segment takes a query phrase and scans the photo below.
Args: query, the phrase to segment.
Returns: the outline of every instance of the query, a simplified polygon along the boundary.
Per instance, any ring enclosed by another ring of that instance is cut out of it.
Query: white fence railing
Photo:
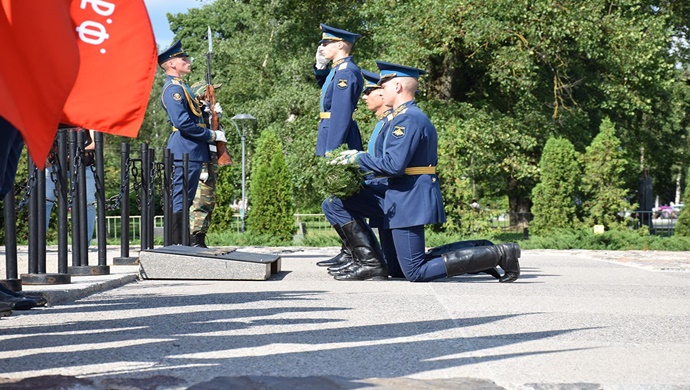
[[[323,214],[294,214],[296,228],[305,228],[309,230],[327,230],[331,228],[330,224]],[[106,229],[107,239],[120,239],[121,233],[121,216],[106,216]],[[130,240],[136,240],[140,239],[141,233],[141,216],[129,216],[129,223]],[[154,235],[162,235],[164,217],[159,215],[154,217]],[[241,218],[239,212],[232,215],[234,220],[228,230],[241,231]]]

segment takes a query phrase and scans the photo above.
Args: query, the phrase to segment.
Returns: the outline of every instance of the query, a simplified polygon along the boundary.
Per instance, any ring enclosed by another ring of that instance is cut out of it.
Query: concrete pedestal
[[[139,253],[140,276],[144,279],[230,280],[267,280],[272,275],[281,271],[281,259],[278,255],[243,252],[232,250],[172,245],[156,249],[144,250]]]

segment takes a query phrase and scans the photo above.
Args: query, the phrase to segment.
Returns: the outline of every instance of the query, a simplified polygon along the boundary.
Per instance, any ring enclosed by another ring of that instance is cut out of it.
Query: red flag
[[[0,115],[20,131],[35,163],[42,168],[52,144],[62,113],[63,106],[76,78],[78,69],[79,57],[76,39],[69,12],[70,0],[0,0],[0,45],[3,51],[3,58],[0,62]]]
[[[80,66],[78,78],[64,108],[63,122],[73,125],[123,136],[136,137],[144,117],[157,66],[157,52],[153,32],[145,5],[143,0],[72,0],[71,14],[76,30],[80,55]]]

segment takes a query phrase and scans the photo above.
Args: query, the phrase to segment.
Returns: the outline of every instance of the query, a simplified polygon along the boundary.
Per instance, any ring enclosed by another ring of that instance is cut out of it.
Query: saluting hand
[[[315,57],[316,64],[315,65],[316,69],[322,70],[326,68],[329,62],[329,61],[322,53],[319,47],[317,49]]]

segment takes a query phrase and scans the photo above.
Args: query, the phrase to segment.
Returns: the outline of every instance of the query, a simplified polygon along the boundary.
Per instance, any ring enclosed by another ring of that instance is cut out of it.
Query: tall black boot
[[[172,230],[171,245],[182,245],[182,212],[172,212]]]
[[[351,261],[352,257],[350,251],[347,247],[346,243],[346,239],[344,235],[341,227],[338,223],[332,226],[336,231],[341,239],[342,243],[341,250],[337,255],[327,260],[320,261],[316,263],[317,266],[326,267],[330,267],[342,265]]]
[[[466,240],[443,245],[441,246],[432,248],[425,252],[425,258],[429,259],[443,255],[443,254],[465,248],[483,246],[490,246],[495,244],[488,240]],[[473,274],[485,273],[494,277],[495,278],[500,280],[501,276],[494,266],[477,272],[469,272]]]
[[[511,243],[509,244],[501,244],[500,246],[504,251],[504,256],[501,263],[498,264],[504,271],[504,275],[498,281],[502,283],[507,283],[512,282],[518,279],[520,275],[519,257],[521,256],[521,249],[517,243]]]
[[[340,274],[333,276],[337,280],[384,280],[388,278],[388,272],[380,245],[375,234],[368,224],[361,219],[358,219],[341,226],[354,260],[356,264],[352,268],[350,272]]]
[[[451,252],[446,253],[442,255],[446,268],[448,276],[455,276],[470,273],[474,273],[499,266],[504,269],[505,275],[498,280],[501,282],[514,282],[520,275],[518,258],[520,257],[520,247],[516,244],[500,244],[498,245],[472,247],[461,249]]]
[[[203,248],[207,248],[207,246],[205,242],[205,233],[196,233],[198,234],[193,234],[191,237],[191,243],[190,241],[191,246]]]
[[[436,247],[430,249],[425,252],[425,258],[428,259],[435,257],[441,256],[442,254],[454,251],[465,248],[481,246],[487,246],[494,245],[494,243],[488,240],[466,240],[464,241],[460,241]]]

